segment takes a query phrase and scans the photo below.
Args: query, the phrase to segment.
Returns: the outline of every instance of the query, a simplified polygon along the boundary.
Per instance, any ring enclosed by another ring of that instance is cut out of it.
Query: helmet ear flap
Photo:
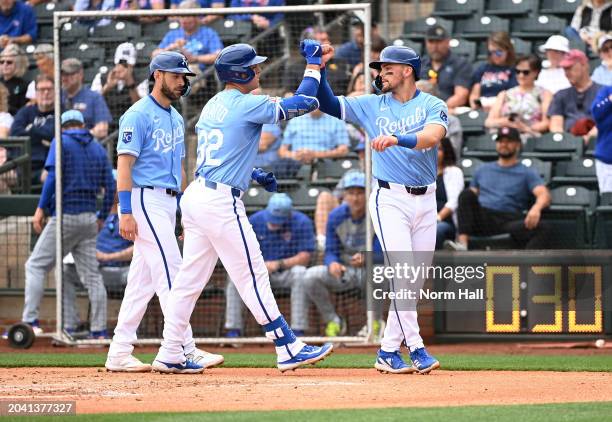
[[[183,77],[185,84],[181,93],[182,98],[183,97],[187,97],[190,94],[192,87],[191,83],[186,75],[183,76]]]

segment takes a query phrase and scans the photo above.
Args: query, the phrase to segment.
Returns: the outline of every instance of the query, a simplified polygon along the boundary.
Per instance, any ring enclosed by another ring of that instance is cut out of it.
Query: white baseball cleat
[[[185,355],[188,360],[190,360],[196,364],[201,365],[206,369],[214,367],[220,365],[224,362],[224,357],[221,355],[212,353],[196,348],[194,351]]]
[[[151,372],[152,368],[150,364],[145,364],[135,357],[131,355],[125,355],[127,356],[112,357],[108,356],[106,361],[105,366],[108,371],[115,372]]]

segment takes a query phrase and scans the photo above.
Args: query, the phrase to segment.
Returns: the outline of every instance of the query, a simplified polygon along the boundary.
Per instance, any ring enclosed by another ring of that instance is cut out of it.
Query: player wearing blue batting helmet
[[[149,68],[149,79],[154,82],[154,72],[158,70],[160,71],[178,74],[183,74],[185,83],[181,92],[181,96],[186,97],[191,90],[191,84],[187,77],[188,76],[197,76],[189,68],[188,62],[185,56],[180,53],[172,51],[163,51],[154,57],[151,62]]]
[[[388,46],[382,50],[379,61],[374,61],[369,64],[370,67],[377,70],[381,71],[382,64],[387,63],[404,64],[410,66],[414,70],[415,81],[418,81],[421,67],[421,57],[412,49],[405,46]]]
[[[221,51],[217,57],[214,64],[218,76],[221,81],[242,84],[247,84],[255,77],[256,72],[250,67],[262,63],[268,59],[264,56],[258,56],[254,48],[247,44],[240,43],[228,46]]]

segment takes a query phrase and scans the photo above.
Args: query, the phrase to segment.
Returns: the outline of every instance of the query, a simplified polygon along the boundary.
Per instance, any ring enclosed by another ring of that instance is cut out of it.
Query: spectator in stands
[[[17,113],[11,128],[10,136],[29,136],[31,144],[32,185],[41,183],[41,176],[51,141],[54,136],[54,83],[53,79],[46,75],[42,74],[35,79],[36,91],[36,95],[35,104],[22,107]]]
[[[279,157],[286,160],[282,163],[278,163],[280,167],[275,173],[281,173],[286,172],[289,177],[293,177],[302,164],[310,164],[316,159],[327,159],[345,157],[349,151],[349,139],[345,123],[318,110],[312,112],[289,121],[283,135],[283,141],[278,151]],[[280,169],[286,167],[286,171]]]
[[[560,64],[572,86],[566,89],[558,91],[554,96],[548,111],[551,132],[570,132],[577,136],[583,136],[586,143],[593,136],[597,136],[597,128],[591,114],[591,106],[600,86],[592,81],[590,77],[588,57],[581,51],[572,48]]]
[[[445,240],[451,240],[455,238],[457,217],[455,212],[457,208],[459,195],[464,188],[464,176],[462,170],[456,166],[456,159],[453,147],[448,138],[443,138],[438,149],[436,191],[437,213],[437,232],[436,249],[441,249]]]
[[[44,75],[54,80],[54,61],[53,46],[49,44],[39,44],[35,49],[33,53],[33,58],[35,59],[36,65],[39,71],[39,75]],[[36,92],[35,81],[31,81],[27,88],[26,97],[30,102],[36,99]]]
[[[19,109],[27,103],[26,94],[28,83],[22,78],[28,66],[28,60],[24,52],[15,44],[9,44],[0,54],[0,68],[2,77],[0,81],[7,89],[9,94],[8,101],[8,110],[11,115],[15,115]]]
[[[116,0],[115,5],[116,10],[161,10],[165,8],[165,0]],[[146,16],[141,16],[137,18],[137,22],[144,23],[153,23],[162,21],[164,18],[163,16],[159,16],[155,17],[151,16],[145,17]]]
[[[602,63],[594,69],[592,76],[592,80],[599,85],[612,85],[612,34],[601,34],[597,40],[597,50]]]
[[[456,159],[460,157],[463,144],[463,135],[461,123],[458,117],[452,114],[448,116],[448,128],[446,136],[450,141],[453,147]],[[431,80],[424,80],[422,79],[416,82],[416,87],[421,91],[435,96],[441,99],[438,87],[440,86],[431,82]]]
[[[241,21],[251,21],[257,30],[264,30],[277,24],[283,19],[284,15],[281,13],[275,13],[271,14],[236,14],[228,16],[231,19]],[[285,0],[231,0],[230,7],[254,7],[277,6],[285,6]]]
[[[134,67],[136,63],[137,54],[136,49],[132,43],[127,42],[119,45],[115,51],[114,60],[114,66],[109,72],[103,73],[98,73],[94,78],[91,85],[91,90],[98,93],[102,94],[111,112],[113,123],[117,123],[122,114],[134,103],[140,99],[137,84],[134,75]]]
[[[0,173],[0,194],[12,194],[11,189],[17,182],[17,175],[14,169],[7,172]],[[9,159],[8,152],[6,148],[0,146],[0,166],[4,165]]]
[[[270,168],[278,159],[278,150],[282,142],[282,132],[280,126],[277,124],[264,124],[262,128],[257,155],[255,161],[254,166],[257,167]]]
[[[72,252],[78,272],[89,293],[91,304],[91,329],[93,337],[104,337],[106,333],[106,294],[102,278],[99,272],[95,249],[98,226],[105,220],[112,205],[116,190],[112,174],[112,168],[104,148],[94,140],[89,132],[85,127],[83,114],[76,110],[69,110],[61,115],[62,133],[62,141],[63,223],[63,248],[66,253]],[[49,270],[53,268],[56,257],[55,177],[55,141],[54,139],[44,166],[48,172],[38,206],[32,220],[35,232],[40,234],[33,251],[26,263],[25,302],[22,320],[34,326],[38,325],[39,306],[43,295],[45,279]],[[104,199],[99,214],[100,221],[96,218],[97,194],[100,190],[104,190]],[[46,225],[47,214],[52,216]]]
[[[427,54],[423,57],[420,76],[421,80],[429,80],[432,84],[436,85],[439,93],[438,97],[446,102],[449,109],[450,110],[467,104],[471,86],[471,79],[473,72],[472,66],[463,58],[459,56],[453,55],[450,49],[450,36],[444,27],[438,24],[432,26],[427,30],[425,43]]]
[[[74,5],[74,11],[109,11],[115,8],[116,0],[75,0]],[[93,18],[79,18],[78,23],[89,27],[109,25],[113,20],[109,18],[103,18],[99,19]]]
[[[381,51],[387,46],[385,40],[381,37],[377,35],[373,35],[371,38],[370,61],[374,61],[379,60]],[[364,72],[363,61],[363,56],[359,63],[355,65],[352,71],[352,75],[356,75]],[[371,73],[371,78],[374,79],[378,75],[377,71],[373,69],[369,69]]]
[[[583,0],[582,5],[578,6],[572,18],[570,26],[566,31],[566,35],[571,38],[580,39],[588,45],[592,43],[593,38],[597,32],[612,32],[612,2],[608,0]]]
[[[8,105],[9,93],[7,89],[4,85],[0,84],[0,139],[9,136],[11,127],[14,120],[13,116],[8,112]]]
[[[251,216],[249,220],[260,243],[260,248],[269,274],[271,286],[275,288],[291,289],[291,327],[296,335],[303,335],[304,331],[308,325],[307,301],[304,289],[303,277],[314,250],[313,224],[310,218],[301,212],[293,210],[291,198],[286,193],[276,193],[270,197],[267,208],[257,212]],[[227,337],[239,337],[243,328],[242,314],[243,304],[236,286],[228,279],[226,294],[226,316],[225,327],[228,331]]]
[[[337,61],[344,61],[353,66],[354,66],[363,61],[364,33],[364,26],[362,21],[356,18],[352,23],[351,30],[351,41],[344,43],[337,48],[334,56]],[[371,37],[379,36],[376,23],[372,22],[372,30]]]
[[[499,129],[496,140],[498,160],[481,165],[476,171],[469,188],[464,190],[459,196],[458,211],[458,242],[446,241],[444,246],[456,250],[467,250],[470,236],[487,236],[509,232],[517,247],[524,247],[528,249],[546,249],[549,226],[541,220],[541,211],[550,204],[550,195],[541,178],[536,171],[523,165],[518,159],[521,143],[520,133],[514,128],[504,127]],[[524,216],[523,211],[527,210],[532,194],[535,198],[535,202]]]
[[[153,57],[162,51],[179,51],[186,57],[190,64],[199,64],[199,68],[193,69],[191,71],[203,71],[207,65],[213,64],[218,52],[224,47],[217,33],[212,29],[205,26],[201,26],[196,16],[183,16],[179,18],[180,28],[170,30],[164,37],[159,45],[159,48],[153,52]],[[183,0],[178,7],[181,9],[189,9],[198,8],[199,6],[196,0]]]
[[[90,88],[83,86],[83,65],[81,61],[75,58],[69,58],[62,61],[61,66],[62,96],[62,103],[65,109],[75,109],[80,111],[83,115],[85,119],[85,125],[96,139],[102,139],[108,135],[108,126],[112,119],[109,109],[103,97],[99,93],[93,92]]]
[[[351,72],[351,66],[344,62],[340,62],[332,58],[326,65],[326,69],[327,79],[334,92],[346,93],[345,89],[349,80]],[[283,86],[298,86],[303,78],[304,68],[303,64],[304,60],[302,56],[298,55],[289,59],[285,65],[283,80]],[[313,39],[317,41],[322,45],[326,44],[330,44],[330,40],[328,32],[322,26],[314,26],[305,28],[301,35],[301,40],[309,39]]]
[[[363,71],[357,73],[352,76],[347,87],[347,97],[357,96],[365,94],[365,76]]]
[[[344,203],[331,212],[327,221],[325,251],[323,265],[314,266],[308,269],[303,277],[305,287],[304,291],[316,306],[326,326],[325,336],[336,336],[344,334],[346,330],[346,323],[337,313],[330,299],[330,290],[337,293],[356,288],[363,288],[365,280],[365,260],[363,252],[366,246],[366,206],[365,185],[366,181],[364,172],[349,172],[343,177]]]
[[[595,147],[596,169],[600,194],[607,192],[612,192],[612,86],[604,86],[597,94],[592,106],[592,114],[596,122],[598,129],[598,139]]]
[[[512,127],[518,130],[523,136],[538,136],[542,133],[547,132],[549,127],[549,120],[547,114],[552,98],[552,94],[546,90],[534,84],[541,69],[541,60],[534,54],[518,57],[515,71],[518,82],[518,86],[499,93],[484,124],[488,128]]]
[[[221,8],[225,7],[225,1],[211,0],[198,0],[199,7],[204,8]],[[218,19],[223,18],[224,15],[206,15],[200,20],[200,24],[207,25],[213,22]],[[170,8],[174,9],[178,8],[179,4],[180,4],[181,0],[170,0]]]
[[[4,48],[10,43],[22,45],[28,45],[36,41],[38,31],[35,12],[31,6],[20,0],[0,0],[0,48]]]
[[[514,48],[508,33],[501,31],[492,33],[487,40],[488,52],[488,62],[478,67],[473,74],[472,81],[473,84],[469,98],[470,107],[474,109],[481,108],[487,113],[495,100],[497,95],[503,90],[507,90],[517,85],[516,75],[514,70],[515,60],[515,53]]]
[[[548,64],[540,73],[536,81],[536,85],[541,87],[547,90],[553,94],[562,89],[568,88],[571,86],[567,78],[563,69],[560,65],[561,61],[570,50],[569,45],[569,40],[561,35],[553,35],[549,37],[544,45],[540,46],[540,51],[545,53]]]

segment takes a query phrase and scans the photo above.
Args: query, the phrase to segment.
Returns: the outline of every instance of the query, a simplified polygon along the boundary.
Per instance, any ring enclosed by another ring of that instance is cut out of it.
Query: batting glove
[[[271,192],[277,192],[277,180],[272,172],[267,172],[260,168],[255,168],[252,173],[252,179],[256,181],[259,185],[263,186],[266,191]]]
[[[322,48],[320,43],[314,40],[308,39],[301,41],[300,50],[302,56],[306,58],[307,64],[311,64],[320,65],[321,63],[322,52]]]

